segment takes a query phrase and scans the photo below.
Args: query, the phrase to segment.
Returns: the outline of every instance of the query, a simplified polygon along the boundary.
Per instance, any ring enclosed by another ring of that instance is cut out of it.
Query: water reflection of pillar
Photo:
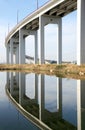
[[[12,96],[13,94],[14,83],[13,80],[13,72],[10,72],[10,92]]]
[[[25,93],[25,74],[23,73],[19,73],[19,104],[22,105],[23,105],[24,101]]]
[[[9,72],[7,72],[6,75],[7,82],[7,86],[9,86]]]
[[[77,124],[78,130],[85,130],[85,81],[77,80]]]
[[[84,130],[85,130],[85,81],[81,81],[81,129]]]
[[[40,75],[39,79],[40,87],[40,94],[39,92],[40,96],[39,94],[40,98],[39,113],[39,119],[42,120],[44,119],[44,115],[45,103],[45,99],[44,92],[45,86],[44,79],[44,75]]]
[[[38,76],[39,75],[35,74],[35,100],[37,104],[38,102]]]
[[[57,78],[57,109],[59,112],[59,116],[61,119],[62,115],[62,78]]]
[[[15,75],[17,86],[18,88],[19,84],[19,73],[17,72],[16,71]]]

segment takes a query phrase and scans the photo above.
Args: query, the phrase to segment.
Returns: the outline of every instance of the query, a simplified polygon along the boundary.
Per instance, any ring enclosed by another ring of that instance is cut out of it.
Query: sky
[[[19,22],[25,18],[28,15],[37,9],[37,0],[4,0],[0,0],[0,63],[6,62],[6,56],[5,39],[6,35],[7,37],[8,32],[10,32],[13,27],[17,24],[17,14],[18,16],[18,22]],[[63,60],[66,61],[72,61],[76,60],[76,32],[77,34],[76,27],[76,19],[77,11],[75,11],[62,18],[62,44]],[[57,35],[57,25],[55,24],[50,24],[45,27],[45,57],[46,59],[55,60],[57,59],[57,41],[56,43]],[[26,55],[34,56],[34,47],[33,49],[34,44],[34,40],[33,36],[30,36],[26,38]],[[38,0],[38,5],[39,7],[43,5],[44,4],[50,0]]]

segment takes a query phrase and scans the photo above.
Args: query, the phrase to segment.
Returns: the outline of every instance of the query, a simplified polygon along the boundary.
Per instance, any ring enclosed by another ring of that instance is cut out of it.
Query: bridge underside
[[[77,9],[77,0],[66,0],[56,6],[45,13],[42,15],[50,16],[59,17],[63,17],[68,14]],[[35,30],[39,29],[39,17],[35,19],[24,26],[24,29]],[[18,38],[19,36],[19,35],[17,32],[14,36],[14,37]]]
[[[22,25],[24,26],[17,27],[15,33],[13,31],[13,35],[10,36],[10,38],[7,37],[9,40],[6,39],[7,49],[7,63],[9,63],[9,49],[11,53],[11,64],[13,64],[13,54],[14,52],[16,55],[16,63],[22,64],[25,63],[25,38],[30,35],[33,35],[35,40],[35,53],[34,55],[35,63],[37,63],[38,55],[38,38],[37,30],[39,30],[40,35],[39,40],[40,38],[40,62],[41,64],[44,63],[45,59],[44,52],[44,29],[45,25],[52,23],[58,25],[58,43],[57,58],[57,62],[59,65],[62,61],[62,17],[63,17],[73,11],[77,9],[77,33],[78,31],[77,40],[77,64],[81,65],[79,64],[85,63],[85,53],[84,49],[85,43],[84,45],[85,40],[84,36],[85,32],[85,14],[84,16],[85,8],[84,10],[85,5],[85,1],[83,0],[59,0],[60,3],[56,4],[52,8],[51,4],[56,1],[49,2],[47,5],[45,5],[36,11],[31,15],[27,17],[26,21],[22,21]],[[31,18],[33,19],[29,21],[29,19],[31,16],[35,14],[36,17]],[[13,52],[14,48],[15,45],[15,51]],[[49,4],[49,8],[47,8],[48,6]],[[42,10],[46,10],[42,12]]]

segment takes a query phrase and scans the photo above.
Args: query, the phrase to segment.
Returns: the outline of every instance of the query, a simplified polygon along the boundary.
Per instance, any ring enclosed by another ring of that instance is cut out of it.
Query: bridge
[[[40,49],[39,59],[39,63],[41,64],[45,63],[45,56],[44,52],[45,48],[44,43],[44,27],[49,24],[51,23],[53,24],[57,24],[58,26],[58,37],[57,42],[58,40],[57,57],[57,62],[59,65],[62,61],[62,17],[63,17],[71,12],[75,10],[77,10],[77,48],[77,64],[79,65],[85,63],[85,52],[84,50],[85,46],[84,41],[85,43],[85,35],[84,37],[85,31],[85,0],[51,0],[43,6],[38,9],[26,17],[11,30],[7,36],[5,40],[6,49],[7,55],[6,53],[7,59],[7,64],[13,64],[14,58],[13,58],[15,54],[16,64],[24,64],[25,62],[25,38],[30,35],[33,35],[35,40],[34,41],[34,46],[35,44],[34,50],[35,48],[34,57],[34,63],[36,64],[38,61],[38,36],[40,41],[39,42],[40,46],[39,51]],[[9,54],[10,52],[10,57],[12,58],[9,58]],[[39,36],[38,33],[38,29],[39,31]]]

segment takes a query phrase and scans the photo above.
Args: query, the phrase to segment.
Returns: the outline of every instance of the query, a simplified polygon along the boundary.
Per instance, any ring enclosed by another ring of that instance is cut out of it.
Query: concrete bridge
[[[25,38],[30,35],[33,35],[35,40],[34,45],[35,45],[34,50],[35,48],[34,58],[34,62],[36,65],[38,58],[38,36],[40,40],[39,45],[40,43],[40,46],[39,51],[40,49],[39,58],[39,63],[42,64],[43,64],[45,59],[44,48],[45,50],[44,43],[44,29],[45,25],[52,23],[53,24],[57,24],[58,26],[58,37],[57,42],[58,40],[57,58],[57,62],[59,65],[62,61],[62,17],[77,9],[77,33],[77,64],[81,65],[79,64],[85,63],[85,52],[84,50],[85,46],[84,42],[85,42],[85,5],[85,0],[50,0],[50,1],[31,14],[29,15],[25,18],[11,30],[5,40],[5,42],[7,50],[7,55],[6,53],[7,58],[7,62],[9,65],[9,63],[13,64],[14,58],[13,54],[14,56],[15,54],[16,64],[24,64],[25,62]],[[39,29],[39,37],[37,32]],[[9,58],[9,51],[10,53],[10,57],[12,58]]]

